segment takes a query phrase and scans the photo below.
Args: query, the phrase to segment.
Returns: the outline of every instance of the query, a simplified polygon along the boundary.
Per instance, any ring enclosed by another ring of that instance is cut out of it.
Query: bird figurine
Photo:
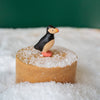
[[[40,39],[38,43],[34,45],[34,48],[42,52],[40,53],[45,57],[51,57],[53,53],[50,51],[50,47],[51,49],[52,47],[53,46],[55,41],[54,36],[55,33],[60,32],[58,31],[60,30],[55,27],[51,25],[50,24],[47,28],[47,31],[45,35]]]

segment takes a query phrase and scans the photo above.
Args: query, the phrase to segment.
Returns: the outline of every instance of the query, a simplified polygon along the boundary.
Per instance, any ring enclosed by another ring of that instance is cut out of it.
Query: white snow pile
[[[75,52],[78,56],[78,64],[76,78],[76,83],[74,84],[66,83],[66,84],[51,82],[40,83],[36,83],[32,84],[27,82],[18,84],[15,83],[15,68],[16,70],[15,62],[15,58],[16,52],[20,49],[28,46],[33,45],[45,34],[45,29],[47,28],[24,29],[0,29],[0,100],[100,100],[100,31],[93,29],[82,29],[72,28],[68,28],[64,27],[66,28],[59,28],[60,32],[55,35],[56,39],[55,41],[56,41],[55,45],[61,46],[69,49]]]

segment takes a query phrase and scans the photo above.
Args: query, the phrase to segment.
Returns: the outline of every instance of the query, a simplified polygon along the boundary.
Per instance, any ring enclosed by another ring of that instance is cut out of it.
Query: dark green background
[[[55,26],[64,26],[81,27],[87,27],[100,28],[100,0],[0,0],[0,27],[5,27],[3,28],[11,27],[15,28],[19,27],[39,27],[46,26],[50,24],[54,25]]]

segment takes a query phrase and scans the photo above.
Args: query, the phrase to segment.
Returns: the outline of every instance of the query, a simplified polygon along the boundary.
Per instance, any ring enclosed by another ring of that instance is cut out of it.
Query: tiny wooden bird
[[[52,51],[51,53],[50,49],[54,44],[55,40],[54,39],[54,34],[58,32],[60,32],[58,31],[60,30],[55,27],[51,25],[50,24],[47,28],[47,32],[46,33],[39,41],[34,47],[36,49],[41,51],[43,56],[46,57],[51,57],[52,55]]]

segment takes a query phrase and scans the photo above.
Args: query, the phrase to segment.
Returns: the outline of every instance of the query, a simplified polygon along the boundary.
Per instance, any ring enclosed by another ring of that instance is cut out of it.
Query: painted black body
[[[50,34],[48,31],[47,34],[43,36],[40,40],[34,47],[36,49],[42,51],[44,46],[50,41],[54,39],[54,34]]]
[[[49,33],[48,30],[50,28],[56,28],[54,26],[50,25],[47,27],[47,32],[46,33],[39,41],[34,47],[36,49],[42,51],[45,45],[49,42],[54,39],[54,34]]]

